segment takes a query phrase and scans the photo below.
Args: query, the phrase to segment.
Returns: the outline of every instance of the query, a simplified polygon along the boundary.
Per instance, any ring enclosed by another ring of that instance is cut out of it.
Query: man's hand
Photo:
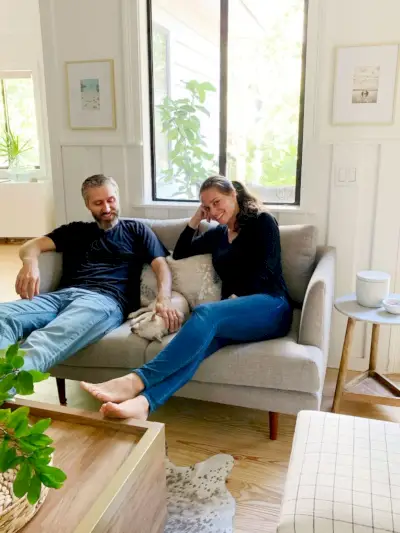
[[[24,263],[17,277],[15,285],[15,289],[17,294],[23,299],[31,299],[39,294],[40,284],[40,274],[38,265],[38,261],[32,260]]]
[[[155,310],[157,314],[163,318],[168,329],[170,333],[174,333],[179,330],[183,322],[183,314],[178,311],[171,306],[171,299],[163,297],[159,297],[156,301]]]

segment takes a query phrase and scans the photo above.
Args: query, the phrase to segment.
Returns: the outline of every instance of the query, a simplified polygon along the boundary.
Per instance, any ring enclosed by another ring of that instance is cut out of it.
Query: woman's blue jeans
[[[152,412],[164,403],[179,389],[192,378],[202,361],[207,357],[226,345],[244,342],[256,342],[285,336],[290,328],[292,317],[292,309],[286,298],[282,296],[273,296],[265,294],[253,295],[199,305],[194,310],[190,318],[178,333],[164,349],[151,361],[140,368],[133,371],[144,381],[145,389],[142,393],[147,399]]]

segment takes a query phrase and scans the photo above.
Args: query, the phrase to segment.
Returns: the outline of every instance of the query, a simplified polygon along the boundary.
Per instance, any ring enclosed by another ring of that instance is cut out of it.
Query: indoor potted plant
[[[0,138],[0,157],[6,158],[8,163],[8,170],[12,175],[16,176],[20,173],[25,171],[21,165],[21,156],[32,148],[30,141],[24,141],[10,129],[9,125],[6,126]]]
[[[61,488],[66,478],[65,472],[51,465],[54,449],[51,445],[53,441],[45,432],[51,424],[51,419],[42,419],[31,425],[29,419],[29,407],[20,407],[14,410],[0,407],[0,530],[9,533],[18,531],[31,519],[43,502],[49,488]],[[5,350],[0,350],[0,406],[12,399],[15,392],[22,395],[28,395],[34,393],[34,383],[47,379],[50,375],[34,370],[26,371],[22,370],[24,362],[24,352],[20,349],[18,343],[10,346]]]

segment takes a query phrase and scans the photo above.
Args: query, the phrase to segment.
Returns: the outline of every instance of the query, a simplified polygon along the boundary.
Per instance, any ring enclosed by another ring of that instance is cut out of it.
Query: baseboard
[[[23,244],[29,240],[32,239],[27,237],[23,238],[17,237],[19,238],[4,237],[0,237],[0,244]]]

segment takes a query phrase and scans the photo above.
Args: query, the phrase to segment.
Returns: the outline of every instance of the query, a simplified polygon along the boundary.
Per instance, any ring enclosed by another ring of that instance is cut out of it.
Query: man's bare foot
[[[140,420],[147,420],[149,413],[149,404],[147,399],[144,395],[140,395],[133,399],[130,399],[119,404],[111,402],[106,403],[101,407],[100,411],[104,416],[114,418],[134,418]]]
[[[107,402],[120,403],[135,397],[144,390],[144,384],[138,375],[132,372],[131,374],[102,383],[97,384],[93,384],[85,382],[81,382],[80,384],[82,388],[91,394],[97,399],[102,402],[107,403]]]

